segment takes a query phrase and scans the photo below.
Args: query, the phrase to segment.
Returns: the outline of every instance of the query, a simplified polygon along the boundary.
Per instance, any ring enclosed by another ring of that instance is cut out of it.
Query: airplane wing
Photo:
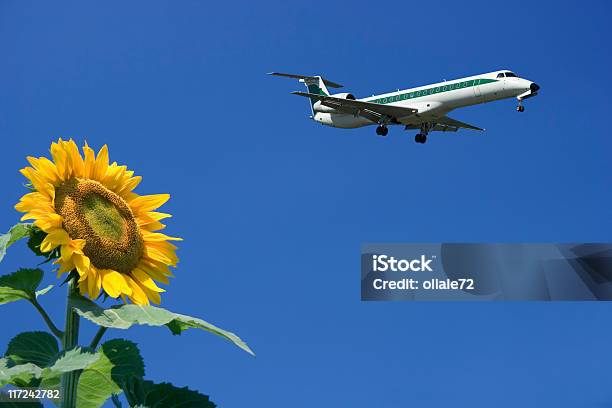
[[[432,119],[433,126],[429,131],[455,132],[462,128],[481,131],[485,129],[483,129],[451,118],[447,116],[442,116],[444,117]],[[420,124],[409,124],[405,126],[405,130],[414,129],[420,129]]]
[[[320,101],[322,105],[333,108],[341,112],[358,116],[362,116],[376,123],[381,119],[386,117],[399,122],[399,119],[416,114],[416,109],[390,105],[386,105],[348,99],[339,98],[331,96],[322,95],[296,91],[293,94],[306,97]]]
[[[459,129],[457,128],[462,128],[474,130],[483,131],[484,129],[465,123],[451,118],[447,116],[442,117],[435,120],[439,125],[444,125],[453,127]]]

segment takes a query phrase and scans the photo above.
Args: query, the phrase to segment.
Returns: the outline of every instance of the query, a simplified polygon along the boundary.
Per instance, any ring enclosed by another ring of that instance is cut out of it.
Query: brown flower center
[[[56,212],[63,217],[63,226],[72,239],[83,239],[87,242],[83,251],[95,267],[102,269],[111,269],[126,274],[132,271],[138,264],[143,253],[144,246],[142,237],[130,208],[122,198],[99,183],[93,180],[73,178],[65,182],[56,189],[55,206]]]

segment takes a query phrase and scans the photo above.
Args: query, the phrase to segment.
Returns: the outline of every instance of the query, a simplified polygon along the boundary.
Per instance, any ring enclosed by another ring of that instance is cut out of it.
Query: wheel
[[[376,129],[376,134],[378,135],[382,135],[382,128],[383,127],[379,126]]]
[[[520,105],[518,106],[517,107],[517,111],[520,112],[524,112],[525,109],[524,106]]]
[[[387,135],[388,133],[388,128],[386,127],[382,127],[381,134],[383,137]]]
[[[426,142],[426,140],[427,136],[424,134],[418,133],[420,134],[415,135],[415,142],[420,143],[422,144]]]

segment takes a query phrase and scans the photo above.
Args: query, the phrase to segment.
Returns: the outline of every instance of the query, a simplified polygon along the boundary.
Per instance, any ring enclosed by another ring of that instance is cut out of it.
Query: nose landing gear
[[[383,137],[387,135],[388,134],[388,130],[387,126],[383,125],[379,125],[376,129],[377,136],[378,135],[383,136]]]
[[[523,112],[525,111],[525,107],[519,102],[519,104],[516,109],[517,109],[518,112]]]

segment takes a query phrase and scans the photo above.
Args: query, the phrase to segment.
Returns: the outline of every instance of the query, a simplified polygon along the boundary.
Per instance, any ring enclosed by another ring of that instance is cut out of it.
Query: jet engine
[[[321,104],[321,101],[316,101],[313,105],[313,109],[315,112],[326,113],[338,113],[335,109]],[[351,100],[355,100],[356,99],[354,95],[350,93],[340,93],[331,95],[329,95],[335,98]]]
[[[354,95],[350,93],[340,93],[331,95],[330,96],[337,98],[345,99],[350,100],[354,100],[356,99]]]

